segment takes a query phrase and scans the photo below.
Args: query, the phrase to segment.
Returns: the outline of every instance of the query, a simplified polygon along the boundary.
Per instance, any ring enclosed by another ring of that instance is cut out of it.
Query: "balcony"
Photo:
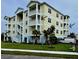
[[[29,12],[30,17],[31,15],[35,15],[36,14],[36,10],[33,10]],[[40,13],[40,10],[38,10],[38,13]]]
[[[23,31],[23,28],[22,27],[18,25],[17,29],[17,33],[18,31],[21,35]]]
[[[32,32],[36,29],[36,26],[30,26],[29,28],[29,32],[28,32],[30,36],[33,36]],[[39,32],[40,30],[40,26],[38,24],[37,29]]]
[[[17,22],[18,25],[23,26],[23,22]]]
[[[40,21],[39,18],[37,23],[36,20],[30,20],[29,22],[29,26],[33,26],[37,24],[38,25],[40,25]]]
[[[21,34],[22,34],[22,33],[21,29],[18,29],[17,32]]]
[[[23,12],[21,12],[17,14],[17,24],[21,25],[22,27],[23,23]]]
[[[66,23],[65,22],[63,28],[66,29],[70,28],[68,27],[70,26]]]
[[[8,29],[11,29],[11,24],[8,24]]]
[[[29,13],[30,17],[31,15],[35,15],[36,14],[36,8],[37,10],[36,5],[35,3],[34,6],[33,4],[30,8],[29,6]],[[37,13],[40,13],[40,5],[38,5],[38,12]]]

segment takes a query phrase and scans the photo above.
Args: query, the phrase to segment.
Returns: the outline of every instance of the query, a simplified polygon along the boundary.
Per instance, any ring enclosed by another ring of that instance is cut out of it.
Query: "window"
[[[18,29],[20,29],[20,26],[18,24]]]
[[[48,9],[48,13],[52,14],[51,13],[51,9]]]
[[[9,33],[12,31],[8,30],[8,34]]]
[[[64,30],[64,35],[66,32],[66,30]]]
[[[48,22],[51,23],[51,19],[49,18],[48,17]]]
[[[27,34],[27,29],[25,30],[26,32]]]
[[[25,37],[24,40],[25,43],[27,43],[27,37]]]
[[[62,30],[61,33],[62,35]]]
[[[26,20],[26,24],[27,26],[27,22]]]
[[[12,20],[15,21],[15,18]]]
[[[64,20],[65,22],[65,19]]]
[[[62,20],[62,15],[61,18]]]
[[[59,33],[58,29],[57,31],[56,29],[56,33]]]
[[[17,35],[20,35],[19,31],[18,33],[17,31]]]
[[[64,19],[66,19],[66,16],[64,16]]]
[[[11,24],[9,24],[8,27],[9,29],[11,26]]]
[[[67,29],[67,34],[69,32]]]
[[[68,27],[69,27],[68,23],[67,26]]]
[[[56,21],[56,25],[59,25],[58,21],[57,23]]]
[[[9,22],[11,22],[11,18],[9,18]]]
[[[62,28],[62,23],[61,26]]]
[[[66,27],[66,23],[64,23],[64,29]]]
[[[15,25],[12,26],[15,27]]]
[[[67,20],[69,17],[70,16],[67,16]]]
[[[56,17],[59,17],[58,13],[57,15],[56,13]]]

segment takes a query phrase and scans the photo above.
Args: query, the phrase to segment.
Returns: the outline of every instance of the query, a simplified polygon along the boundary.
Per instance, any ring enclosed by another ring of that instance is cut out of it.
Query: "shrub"
[[[58,41],[57,37],[53,34],[52,33],[49,37],[50,42],[53,44],[57,44],[58,42]]]
[[[11,37],[8,37],[8,42],[12,42],[12,41]]]

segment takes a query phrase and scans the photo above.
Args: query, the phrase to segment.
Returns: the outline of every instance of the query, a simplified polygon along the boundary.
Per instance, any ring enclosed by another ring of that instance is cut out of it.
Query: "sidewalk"
[[[59,54],[72,55],[78,55],[78,53],[76,52],[69,52],[57,51],[50,51],[38,50],[29,50],[25,49],[27,50],[23,49],[9,49],[1,48],[2,51],[14,51],[27,52],[31,52],[38,53],[42,53],[55,54]]]

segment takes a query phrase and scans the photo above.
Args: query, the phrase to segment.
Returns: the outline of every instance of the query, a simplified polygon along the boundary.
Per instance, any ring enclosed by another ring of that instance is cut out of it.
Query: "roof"
[[[65,15],[53,7],[47,3],[45,2],[41,3],[37,1],[30,1],[28,5],[27,4],[27,8],[32,2],[39,3],[40,5],[44,5],[44,4],[48,6],[60,14],[64,16],[65,16]]]
[[[53,7],[48,4],[49,3],[44,2],[42,3],[41,4],[41,5],[45,5],[44,4],[48,6],[57,12],[64,16],[64,14],[63,14]]]
[[[27,12],[29,10],[24,10],[24,12]]]
[[[39,3],[40,5],[40,2],[38,1],[30,1],[28,5],[27,4],[27,8],[31,3],[35,2],[33,3]]]
[[[20,7],[19,6],[15,12],[16,14],[19,10],[23,11],[24,9]]]

